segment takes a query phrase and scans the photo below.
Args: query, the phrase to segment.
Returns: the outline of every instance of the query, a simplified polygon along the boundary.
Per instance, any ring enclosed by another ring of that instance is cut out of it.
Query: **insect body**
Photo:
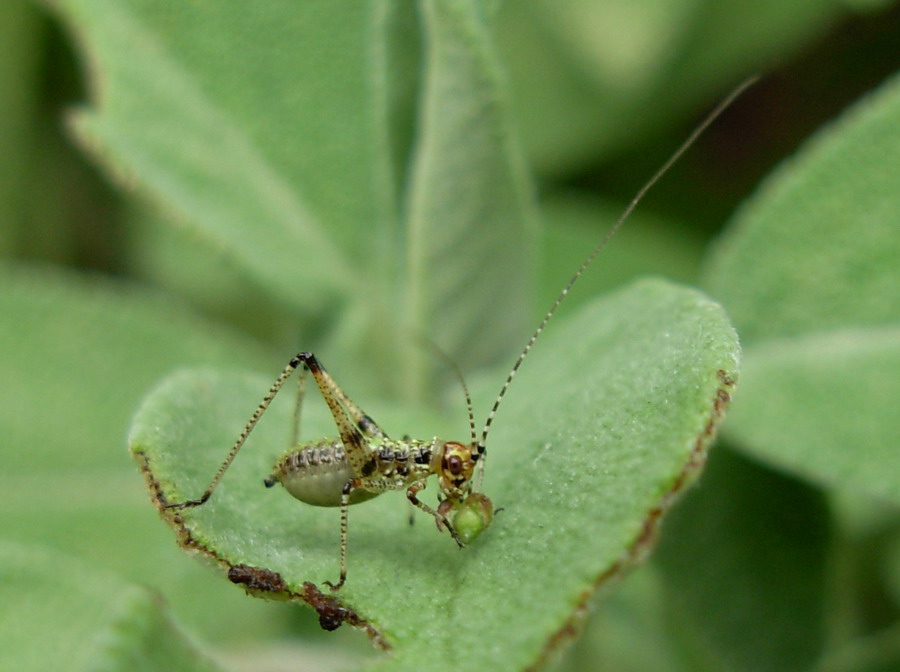
[[[752,83],[752,79],[744,82],[710,113],[648,182],[642,187],[616,222],[574,274],[555,300],[514,363],[488,414],[480,436],[476,435],[471,399],[464,382],[471,436],[469,443],[440,440],[392,439],[344,393],[312,353],[303,352],[291,359],[254,412],[200,499],[170,504],[166,508],[188,508],[202,505],[208,500],[260,418],[291,375],[298,371],[298,401],[295,411],[293,447],[280,458],[264,483],[269,488],[280,482],[291,495],[307,504],[341,508],[340,576],[337,584],[327,583],[334,589],[340,588],[347,579],[348,510],[351,505],[365,501],[388,491],[405,490],[410,503],[433,517],[439,530],[446,530],[460,547],[470,544],[491,524],[494,511],[491,500],[480,492],[488,435],[496,413],[518,369],[570,290],[620,227],[646,193],[668,170],[715,118]],[[303,393],[309,372],[331,411],[339,436],[297,444],[297,439]],[[417,498],[431,475],[436,475],[440,491],[438,508],[432,508]]]
[[[201,506],[209,499],[253,428],[290,376],[299,369],[298,403],[295,412],[295,434],[298,433],[299,417],[307,372],[311,373],[333,416],[340,436],[302,443],[291,449],[278,460],[272,474],[263,481],[268,488],[280,482],[291,495],[308,504],[330,507],[341,506],[341,570],[338,584],[328,584],[337,590],[346,580],[348,507],[388,491],[405,489],[410,502],[434,518],[439,530],[447,530],[461,548],[474,540],[491,522],[493,511],[491,502],[484,494],[471,492],[476,465],[485,454],[485,443],[476,441],[472,422],[472,442],[468,444],[438,440],[392,439],[343,392],[312,353],[304,352],[291,359],[250,419],[207,489],[199,499],[167,505],[167,509]],[[427,477],[437,474],[442,500],[436,510],[421,501],[417,495],[426,485]],[[461,531],[456,531],[455,518],[462,522]],[[466,390],[471,419],[471,400]]]

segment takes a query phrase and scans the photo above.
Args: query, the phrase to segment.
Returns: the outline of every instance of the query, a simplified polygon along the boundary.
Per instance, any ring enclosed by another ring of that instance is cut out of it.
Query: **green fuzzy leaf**
[[[531,293],[536,214],[530,196],[527,173],[509,121],[502,75],[478,3],[471,0],[441,0],[422,4],[426,28],[425,85],[421,106],[420,130],[411,169],[408,223],[410,270],[407,280],[409,309],[405,314],[417,330],[430,336],[464,371],[495,363],[513,339],[519,338],[530,319],[527,309]]]
[[[381,361],[383,385],[420,396],[430,363],[413,346],[417,337],[429,336],[466,369],[495,362],[512,336],[520,334],[527,317],[535,227],[527,172],[509,124],[501,70],[494,55],[480,3],[469,0],[423,3],[421,9],[384,0],[373,3],[276,2],[251,11],[235,0],[217,3],[215,12],[190,4],[128,0],[110,8],[95,0],[62,0],[59,4],[94,67],[92,105],[74,116],[77,135],[115,175],[120,175],[174,219],[215,246],[251,274],[259,287],[296,312],[332,309],[338,297],[351,307],[341,313],[340,351]],[[487,285],[508,298],[502,311],[482,288]]]
[[[384,3],[328,3],[283,1],[267,4],[266,11],[249,11],[245,3],[230,1],[216,3],[216,12],[203,5],[135,0],[110,5],[98,0],[63,0],[58,7],[77,34],[91,64],[94,107],[80,111],[74,120],[79,137],[109,168],[155,200],[178,220],[225,249],[289,305],[310,309],[359,281],[356,271],[376,240],[390,236],[397,227],[395,186],[390,154],[384,61],[390,22],[384,20]],[[358,234],[362,220],[367,222],[372,236],[362,239]]]
[[[402,493],[391,493],[351,509],[349,520],[349,579],[333,601],[323,585],[324,596],[304,583],[338,579],[338,511],[301,505],[281,492],[266,491],[261,485],[290,433],[291,401],[277,399],[208,503],[200,508],[163,513],[187,548],[216,558],[240,582],[255,580],[256,592],[313,602],[325,618],[343,615],[395,650],[390,669],[519,669],[543,659],[558,641],[553,636],[578,620],[588,596],[607,579],[642,557],[652,541],[660,516],[697,473],[736,376],[738,350],[735,335],[719,307],[696,292],[656,281],[640,283],[555,323],[520,371],[498,414],[490,438],[484,491],[502,511],[471,548],[461,551],[421,516],[412,530],[405,522],[407,509]],[[270,381],[245,375],[203,371],[177,374],[152,393],[138,413],[130,438],[131,449],[148,474],[155,500],[169,503],[199,496]],[[331,435],[320,402],[304,408],[304,436]],[[484,413],[503,380],[501,375],[476,387],[476,409]],[[387,409],[391,422],[380,420],[388,434],[401,435],[417,424],[408,414],[406,428],[397,421],[402,411]],[[509,644],[502,651],[487,644],[501,638]],[[339,367],[328,367],[339,381]]]
[[[160,529],[154,513],[148,509],[138,476],[122,444],[135,409],[147,389],[173,368],[216,364],[225,361],[264,372],[280,363],[252,341],[198,319],[176,301],[131,285],[59,271],[0,266],[0,312],[7,328],[0,329],[0,372],[5,383],[0,394],[0,423],[5,437],[0,443],[0,517],[6,538],[51,546],[95,560],[96,564],[134,581],[156,586],[168,599],[181,620],[212,639],[232,637],[235,628],[248,613],[239,596],[220,590],[201,568],[186,563]],[[254,609],[254,618],[241,629],[258,635],[279,626],[273,610]]]
[[[771,174],[737,214],[709,262],[704,283],[726,305],[744,342],[756,344],[765,339],[839,328],[896,324],[900,318],[900,185],[900,105],[900,77],[895,77],[813,138],[795,157]]]
[[[672,516],[653,563],[661,569],[670,619],[668,630],[685,648],[680,658],[699,662],[684,669],[729,669],[764,672],[772,670],[813,670],[826,644],[831,537],[825,496],[815,489],[761,467],[726,450],[716,450],[701,487],[692,492]],[[741,396],[746,382],[742,373]]]
[[[900,78],[895,77],[819,134],[794,159],[772,175],[740,213],[717,250],[706,273],[705,284],[726,306],[746,344],[746,384],[727,430],[729,439],[760,457],[824,483],[847,486],[858,491],[900,501],[900,463],[894,458],[900,429],[895,408],[900,394],[900,263],[900,124]]]
[[[158,670],[210,671],[222,669],[200,654],[168,616],[159,599],[146,590],[62,554],[0,541],[0,601],[4,605],[0,617],[0,668],[20,672],[59,670],[145,671],[154,672]]]
[[[757,457],[826,485],[900,501],[900,466],[896,465],[897,440],[900,435],[900,415],[896,412],[900,391],[900,329],[894,328],[845,330],[772,341],[747,349],[740,398],[729,418],[728,436]]]

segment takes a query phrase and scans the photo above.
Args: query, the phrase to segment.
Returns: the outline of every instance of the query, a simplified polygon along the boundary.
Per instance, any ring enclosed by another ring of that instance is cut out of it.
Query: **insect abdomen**
[[[342,489],[347,482],[355,476],[346,457],[344,446],[339,438],[330,438],[300,445],[284,454],[278,461],[273,472],[265,481],[268,488],[279,481],[291,495],[299,500],[312,505],[330,507],[340,506]],[[350,493],[350,505],[370,499],[379,493],[358,489]]]

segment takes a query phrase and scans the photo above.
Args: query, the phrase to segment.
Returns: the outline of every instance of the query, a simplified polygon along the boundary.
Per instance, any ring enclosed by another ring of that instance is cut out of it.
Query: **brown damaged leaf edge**
[[[687,462],[668,490],[647,514],[641,531],[621,557],[597,578],[593,586],[580,594],[577,604],[566,623],[550,637],[537,660],[527,670],[536,671],[544,668],[554,652],[579,634],[588,611],[589,600],[600,588],[607,587],[624,576],[626,572],[646,559],[656,540],[662,518],[689,484],[695,480],[704,466],[709,448],[730,401],[737,378],[720,369],[717,373],[719,384],[711,403],[711,411],[702,431],[696,438]],[[391,648],[376,629],[332,595],[322,592],[313,582],[304,582],[302,593],[290,590],[281,575],[272,571],[243,564],[232,565],[213,551],[196,541],[181,515],[164,508],[167,502],[160,485],[152,474],[152,466],[144,451],[135,449],[134,453],[151,493],[151,498],[161,515],[176,531],[177,541],[184,549],[202,553],[226,569],[229,580],[242,586],[251,595],[268,599],[304,602],[317,611],[321,627],[326,630],[336,630],[344,622],[365,631],[376,646],[387,652]]]
[[[153,475],[151,462],[143,450],[135,450],[134,455],[144,476],[151,494],[151,499],[165,521],[175,529],[178,544],[185,550],[198,552],[212,559],[226,570],[228,578],[231,582],[242,586],[248,594],[267,599],[300,602],[307,604],[317,612],[321,628],[332,632],[345,622],[366,632],[375,646],[385,651],[391,648],[376,629],[332,595],[324,593],[312,582],[304,582],[302,592],[292,591],[279,573],[245,564],[233,565],[209,548],[196,541],[181,515],[165,508],[167,501],[160,485]]]
[[[546,645],[534,664],[526,668],[526,672],[537,672],[545,668],[555,652],[561,649],[564,644],[578,636],[586,619],[590,599],[599,589],[611,586],[614,582],[623,579],[626,573],[646,560],[657,539],[662,518],[688,486],[696,480],[705,465],[709,447],[715,437],[735,388],[737,376],[719,368],[717,375],[720,384],[712,401],[710,414],[703,429],[696,438],[688,460],[670,488],[647,514],[641,532],[630,545],[625,554],[597,578],[592,588],[582,592],[568,620],[548,640]]]

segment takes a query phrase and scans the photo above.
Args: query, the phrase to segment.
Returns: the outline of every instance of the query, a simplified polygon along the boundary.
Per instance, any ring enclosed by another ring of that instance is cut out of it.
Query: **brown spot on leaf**
[[[136,449],[133,453],[145,478],[153,502],[163,518],[175,531],[178,544],[187,551],[199,553],[213,560],[227,572],[228,579],[233,583],[240,585],[252,596],[275,600],[286,600],[305,603],[314,608],[319,615],[320,625],[326,630],[335,630],[344,622],[365,631],[376,647],[386,651],[391,649],[378,630],[344,604],[334,595],[323,593],[312,582],[304,582],[302,591],[293,590],[278,572],[244,564],[233,564],[212,549],[197,541],[189,524],[180,509],[165,509],[168,502],[161,484],[154,475],[151,461],[144,451]]]
[[[355,616],[352,612],[347,609],[332,595],[324,593],[312,582],[303,582],[303,597],[306,602],[315,609],[318,614],[321,627],[325,630],[332,631],[338,628],[345,620],[349,620]]]
[[[249,591],[257,591],[275,593],[285,592],[287,587],[280,574],[264,569],[249,566],[242,564],[230,566],[228,573],[228,579],[233,583],[243,585]]]
[[[390,648],[377,631],[352,610],[346,607],[332,594],[322,592],[313,582],[304,582],[302,596],[303,600],[315,609],[319,615],[319,623],[324,630],[332,631],[338,628],[344,621],[352,626],[363,629],[367,632],[375,645],[384,650],[388,650]]]

